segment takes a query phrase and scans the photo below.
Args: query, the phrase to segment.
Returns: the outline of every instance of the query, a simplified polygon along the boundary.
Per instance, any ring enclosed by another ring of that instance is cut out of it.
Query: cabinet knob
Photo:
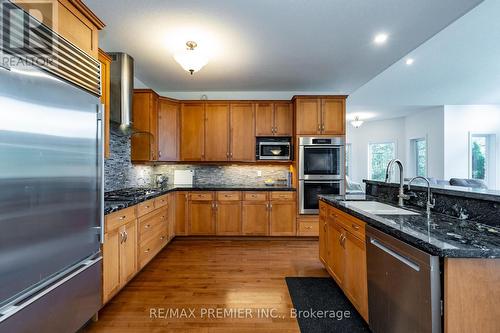
[[[150,252],[150,249],[149,248],[144,251],[146,253]]]
[[[158,157],[161,158],[161,151],[158,151]]]
[[[353,229],[358,230],[361,228],[357,225],[353,223],[352,226]]]

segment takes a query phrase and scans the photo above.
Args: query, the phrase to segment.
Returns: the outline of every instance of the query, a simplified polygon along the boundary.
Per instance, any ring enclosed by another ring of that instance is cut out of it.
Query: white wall
[[[453,178],[469,178],[469,137],[470,133],[485,134],[496,134],[496,152],[492,158],[496,160],[496,177],[491,177],[492,182],[488,186],[500,189],[500,105],[445,105],[444,110],[445,125],[444,130],[444,171],[446,179]]]
[[[410,145],[411,140],[421,138],[426,138],[427,142],[427,176],[435,178],[444,179],[444,106],[435,106],[409,116],[405,117],[405,144],[407,167],[406,177],[412,177],[416,175],[415,164],[414,151]]]
[[[346,140],[348,144],[351,144],[351,166],[350,177],[353,182],[360,182],[364,179],[368,179],[368,147],[369,143],[377,143],[393,141],[396,142],[397,158],[401,159],[406,166],[405,126],[405,118],[396,118],[394,119],[366,122],[359,128],[354,128],[348,123],[347,127]]]

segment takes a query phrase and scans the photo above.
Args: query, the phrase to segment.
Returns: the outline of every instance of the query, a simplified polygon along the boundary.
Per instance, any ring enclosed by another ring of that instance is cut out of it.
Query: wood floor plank
[[[175,239],[154,259],[116,296],[99,312],[99,320],[86,327],[84,332],[100,333],[129,332],[198,332],[204,333],[239,332],[264,333],[299,332],[297,321],[289,316],[292,304],[284,278],[288,276],[328,276],[318,258],[318,242],[313,240],[205,240]],[[188,315],[190,309],[195,312],[195,317],[184,317],[166,316],[159,318],[150,318],[150,312],[159,308],[185,310]],[[223,314],[224,309],[228,311],[247,310],[248,314],[241,316],[233,316],[229,313]],[[220,316],[201,315],[209,310],[222,311]],[[274,318],[261,313],[272,309]]]

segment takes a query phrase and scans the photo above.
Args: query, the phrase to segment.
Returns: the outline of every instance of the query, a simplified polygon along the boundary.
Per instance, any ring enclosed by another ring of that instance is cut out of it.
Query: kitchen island
[[[405,207],[406,212],[399,214],[382,215],[360,209],[357,202],[365,201],[396,206],[394,202],[378,196],[362,195],[331,196],[323,194],[320,198],[320,258],[332,276],[368,322],[370,294],[380,295],[380,289],[370,292],[370,288],[379,289],[379,285],[368,283],[370,262],[374,257],[366,253],[372,241],[367,230],[372,228],[412,247],[422,254],[426,254],[435,259],[436,265],[430,269],[439,270],[439,274],[435,275],[439,281],[429,291],[429,302],[438,301],[442,318],[436,318],[446,332],[496,332],[499,328],[500,309],[496,303],[500,296],[500,229],[495,226],[433,212],[428,217],[424,209],[416,206]],[[398,293],[405,285],[405,281],[397,282],[388,290],[387,294]],[[408,321],[414,319],[416,325],[422,318],[417,315],[407,314]],[[402,251],[401,260],[411,263],[404,254],[409,252]],[[413,281],[413,285],[405,287],[417,289],[422,286]],[[397,256],[395,247],[386,250]],[[426,290],[417,290],[417,293],[425,294]],[[406,301],[399,299],[404,308]],[[422,266],[417,265],[415,269],[420,270]]]

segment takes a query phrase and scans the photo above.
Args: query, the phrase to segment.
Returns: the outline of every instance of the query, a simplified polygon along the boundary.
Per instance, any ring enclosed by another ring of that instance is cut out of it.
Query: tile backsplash
[[[117,127],[112,124],[110,136],[110,158],[105,161],[105,190],[110,191],[128,187],[136,187],[152,185],[156,174],[161,174],[167,176],[169,183],[174,183],[174,170],[194,170],[194,183],[199,184],[228,185],[236,184],[257,185],[262,184],[265,179],[286,179],[289,169],[287,165],[233,165],[227,164],[223,165],[179,164],[158,165],[154,166],[150,165],[132,165],[130,158],[130,136],[122,135],[119,131]],[[260,170],[261,176],[257,175]]]

